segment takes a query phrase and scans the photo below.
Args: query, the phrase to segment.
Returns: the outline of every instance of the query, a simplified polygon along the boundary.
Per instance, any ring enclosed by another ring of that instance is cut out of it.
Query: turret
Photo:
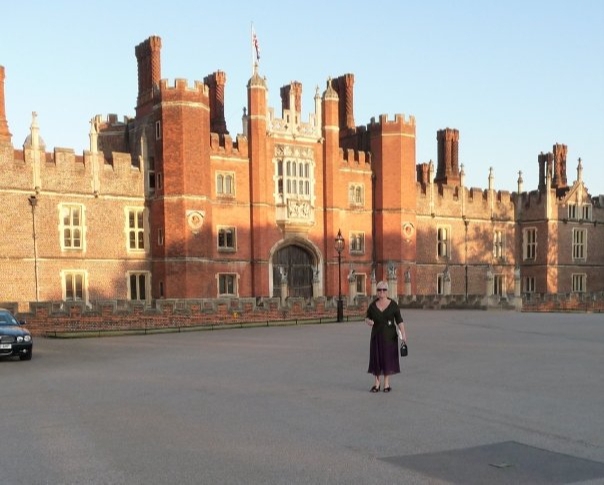
[[[253,232],[250,236],[252,261],[262,261],[266,257],[263,251],[269,244],[267,230],[262,230],[271,226],[271,218],[267,207],[271,204],[271,195],[268,191],[254,190],[255,187],[263,187],[273,176],[272,164],[266,162],[272,158],[269,154],[266,140],[268,119],[267,100],[268,91],[266,81],[258,75],[257,64],[247,86],[248,96],[248,116],[247,129],[249,164],[250,206],[250,226]],[[252,267],[251,286],[257,294],[268,294],[269,286],[267,271],[261,263]]]
[[[339,151],[339,134],[338,111],[338,106],[339,98],[337,93],[333,87],[333,81],[330,77],[327,82],[327,88],[323,95],[323,101],[324,103],[322,113],[323,117],[322,122],[325,140],[324,147],[326,160],[335,160]]]

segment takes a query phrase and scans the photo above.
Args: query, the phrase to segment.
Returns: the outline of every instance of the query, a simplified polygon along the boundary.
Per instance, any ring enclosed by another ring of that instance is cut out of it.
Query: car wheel
[[[28,351],[28,352],[24,354],[20,354],[19,357],[19,358],[21,361],[30,360],[32,359],[32,351]]]

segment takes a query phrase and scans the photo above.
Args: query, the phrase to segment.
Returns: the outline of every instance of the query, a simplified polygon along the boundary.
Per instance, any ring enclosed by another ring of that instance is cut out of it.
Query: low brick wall
[[[164,329],[224,326],[276,322],[289,322],[318,320],[323,321],[336,320],[337,307],[336,301],[323,298],[308,300],[301,298],[290,298],[285,306],[276,298],[266,299],[193,300],[156,300],[151,307],[129,301],[107,301],[88,304],[73,302],[60,302],[30,303],[30,312],[19,312],[15,303],[7,303],[0,305],[11,310],[20,321],[26,321],[28,329],[35,335],[56,335],[62,333],[97,332],[159,331]],[[344,316],[345,320],[362,318],[369,300],[360,298],[357,307],[344,306]]]
[[[579,294],[558,294],[532,295],[528,298],[523,298],[522,311],[527,312],[550,312],[554,313],[563,312],[588,312],[599,313],[604,312],[604,293]]]
[[[87,305],[79,302],[56,302],[30,303],[28,312],[19,311],[17,303],[0,303],[0,307],[8,308],[22,321],[26,321],[28,329],[35,335],[53,335],[88,332],[152,332],[171,329],[213,328],[232,325],[293,323],[336,321],[337,299],[318,298],[309,300],[301,298],[288,298],[284,306],[278,298],[242,298],[215,300],[157,300],[150,306],[130,301],[98,301]],[[424,295],[415,297],[403,296],[399,297],[399,305],[403,310],[408,309],[439,309],[443,310],[464,309],[486,310],[490,309],[513,310],[508,300],[489,299],[476,295],[466,297],[458,295]],[[522,298],[522,312],[604,312],[604,293],[576,295],[534,295]],[[361,320],[372,297],[363,296],[356,298],[354,306],[344,304],[344,320]]]

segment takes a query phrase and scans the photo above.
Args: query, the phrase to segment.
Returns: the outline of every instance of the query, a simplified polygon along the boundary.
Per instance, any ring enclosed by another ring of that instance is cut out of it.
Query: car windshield
[[[9,313],[5,312],[0,312],[0,325],[19,325],[19,324],[15,318]]]

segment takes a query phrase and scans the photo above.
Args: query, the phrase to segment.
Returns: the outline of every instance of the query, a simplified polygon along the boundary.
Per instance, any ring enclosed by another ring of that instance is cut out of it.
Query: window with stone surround
[[[364,233],[360,232],[354,232],[350,234],[350,253],[360,253],[358,254],[364,253],[365,249],[365,242]]]
[[[567,211],[568,219],[571,220],[576,220],[577,218],[577,205],[573,203],[569,203],[567,207]]]
[[[535,277],[531,276],[525,276],[523,280],[523,289],[524,293],[535,293],[536,291],[536,281]]]
[[[216,192],[218,196],[231,197],[235,195],[235,174],[231,172],[217,172],[216,177]]]
[[[582,219],[587,221],[591,221],[592,215],[592,206],[590,205],[583,205],[582,208],[582,212],[581,217]]]
[[[586,243],[587,233],[586,229],[582,228],[574,228],[572,231],[572,259],[577,260],[584,261],[586,258]]]
[[[493,256],[495,259],[499,259],[503,258],[504,254],[504,238],[502,230],[495,230],[493,233]]]
[[[505,287],[505,280],[503,275],[501,274],[494,274],[493,277],[493,294],[496,295],[501,296],[505,295],[506,290]]]
[[[436,289],[436,294],[439,295],[444,295],[445,289],[444,291],[445,278],[443,273],[439,273],[441,274],[437,274]]]
[[[290,220],[303,221],[308,224],[314,222],[315,187],[316,182],[315,176],[314,147],[308,146],[276,143],[274,149],[273,167],[274,197],[277,207],[277,219],[279,223]]]
[[[233,227],[218,227],[218,239],[217,243],[218,245],[218,249],[224,251],[234,251],[236,248],[236,229]]]
[[[84,212],[84,208],[82,205],[64,204],[60,206],[60,220],[61,248],[64,250],[82,250],[84,247],[84,236],[85,230],[83,218]]]
[[[366,275],[362,274],[355,274],[355,281],[356,293],[359,295],[366,295]]]
[[[314,174],[310,161],[294,159],[277,160],[277,193],[287,198],[294,197],[297,199],[307,200],[311,200],[311,187],[314,183]]]
[[[128,251],[145,251],[145,210],[142,208],[126,208],[128,243]]]
[[[450,240],[450,227],[440,226],[437,229],[437,256],[440,258],[449,258]]]
[[[237,275],[228,273],[219,273],[218,276],[218,296],[237,296]]]
[[[537,228],[524,228],[523,231],[523,260],[536,260],[537,240]]]
[[[572,274],[572,292],[575,293],[582,293],[586,292],[586,274]]]
[[[64,301],[81,301],[88,302],[87,275],[85,271],[77,270],[61,271],[62,285],[62,296]]]
[[[349,202],[350,206],[355,207],[364,207],[364,186],[361,184],[349,184],[349,188],[348,192],[349,196]]]
[[[151,276],[149,272],[127,272],[127,282],[129,298],[134,301],[150,301],[150,290],[151,292],[150,284]]]

